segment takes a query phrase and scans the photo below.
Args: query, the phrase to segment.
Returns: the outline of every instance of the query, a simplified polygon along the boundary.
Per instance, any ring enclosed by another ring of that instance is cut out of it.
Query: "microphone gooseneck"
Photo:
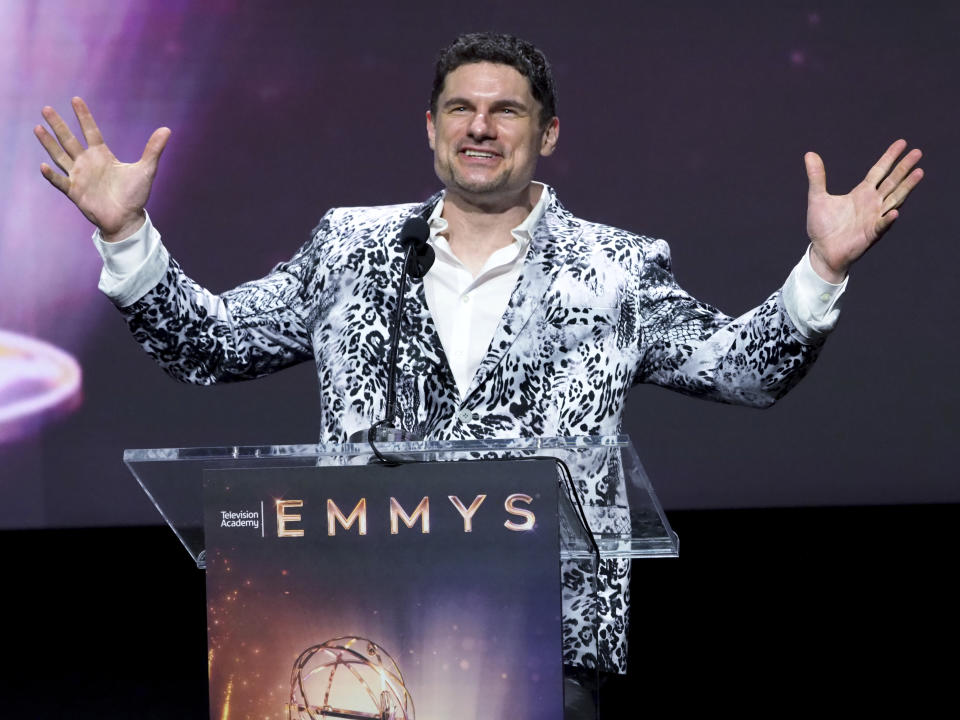
[[[392,325],[388,361],[389,368],[385,417],[373,426],[392,423],[396,416],[396,369],[399,340],[408,275],[418,279],[422,278],[432,264],[434,257],[433,248],[428,244],[429,232],[428,223],[417,214],[406,220],[400,233],[400,242],[405,251],[394,320]]]
[[[430,232],[428,222],[421,215],[414,215],[405,221],[400,234],[400,243],[404,250],[404,255],[393,322],[391,329],[388,357],[388,377],[385,416],[376,422],[366,431],[358,432],[351,436],[351,441],[366,439],[379,460],[387,464],[396,464],[396,461],[380,453],[374,441],[393,441],[411,439],[401,429],[393,426],[396,416],[396,377],[398,349],[408,275],[416,279],[422,279],[435,261],[435,252],[428,242]]]

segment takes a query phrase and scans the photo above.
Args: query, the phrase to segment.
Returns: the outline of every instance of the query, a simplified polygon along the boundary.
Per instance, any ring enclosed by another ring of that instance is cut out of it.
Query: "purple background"
[[[0,445],[0,527],[111,525],[157,522],[158,517],[120,461],[122,448],[234,444],[312,442],[317,436],[315,377],[308,363],[261,381],[207,389],[179,385],[162,374],[129,338],[122,319],[96,290],[99,259],[89,244],[89,223],[38,175],[46,157],[30,131],[46,103],[68,114],[71,95],[84,96],[118,158],[135,160],[155,126],[173,128],[149,208],[171,251],[195,279],[218,291],[263,274],[293,253],[327,207],[418,200],[437,189],[423,125],[435,52],[459,32],[480,29],[508,31],[529,38],[550,56],[560,88],[561,147],[538,172],[575,214],[671,241],[677,278],[690,292],[736,316],[778,288],[805,248],[803,152],[815,148],[825,159],[830,191],[846,192],[894,139],[904,137],[924,150],[926,178],[889,236],[854,269],[839,328],[808,378],[780,404],[765,412],[709,404],[648,387],[634,390],[624,422],[667,509],[960,501],[951,454],[959,406],[953,370],[958,352],[953,299],[960,233],[955,213],[960,54],[960,8],[956,4],[814,3],[553,3],[549,6],[493,1],[471,9],[384,3],[156,2],[4,2],[0,12],[0,327],[45,339],[76,355],[84,370],[84,402],[76,411],[15,444]]]

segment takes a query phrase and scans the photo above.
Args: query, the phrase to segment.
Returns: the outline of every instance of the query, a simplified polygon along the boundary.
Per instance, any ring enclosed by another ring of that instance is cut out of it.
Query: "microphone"
[[[405,257],[406,267],[410,277],[417,279],[422,279],[435,261],[435,252],[428,242],[430,232],[428,222],[421,215],[414,215],[406,220],[401,231],[400,240],[402,246],[407,253]],[[413,255],[409,254],[412,247]]]
[[[428,242],[430,232],[428,222],[421,215],[413,215],[405,221],[400,234],[400,243],[404,250],[404,256],[394,321],[391,330],[390,347],[388,357],[389,369],[385,417],[367,429],[351,434],[350,442],[368,441],[378,459],[385,464],[397,464],[400,459],[387,457],[381,454],[375,445],[375,441],[398,441],[420,439],[398,428],[394,428],[393,424],[396,414],[396,369],[400,329],[408,275],[416,279],[422,279],[435,261],[435,252]]]

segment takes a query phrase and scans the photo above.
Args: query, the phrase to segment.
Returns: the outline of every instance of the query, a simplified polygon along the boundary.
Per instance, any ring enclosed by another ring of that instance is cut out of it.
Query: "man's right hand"
[[[139,229],[145,219],[144,208],[148,200],[160,157],[171,133],[167,127],[158,128],[150,137],[139,161],[131,164],[119,162],[105,143],[91,113],[81,98],[73,97],[72,105],[87,145],[85,149],[54,108],[43,107],[42,114],[55,134],[55,139],[41,124],[34,127],[34,133],[48,153],[51,159],[66,175],[57,174],[47,163],[41,164],[41,172],[46,179],[69,198],[91,222],[100,228],[104,240],[112,242],[124,239]]]

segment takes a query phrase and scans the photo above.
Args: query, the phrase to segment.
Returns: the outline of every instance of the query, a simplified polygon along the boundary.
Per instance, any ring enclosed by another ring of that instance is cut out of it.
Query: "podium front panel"
[[[434,462],[391,467],[373,465],[209,470],[204,475],[211,717],[273,717],[283,708],[289,718],[457,718],[522,717],[531,720],[555,720],[563,715],[558,493],[554,463],[534,459],[464,463]]]

